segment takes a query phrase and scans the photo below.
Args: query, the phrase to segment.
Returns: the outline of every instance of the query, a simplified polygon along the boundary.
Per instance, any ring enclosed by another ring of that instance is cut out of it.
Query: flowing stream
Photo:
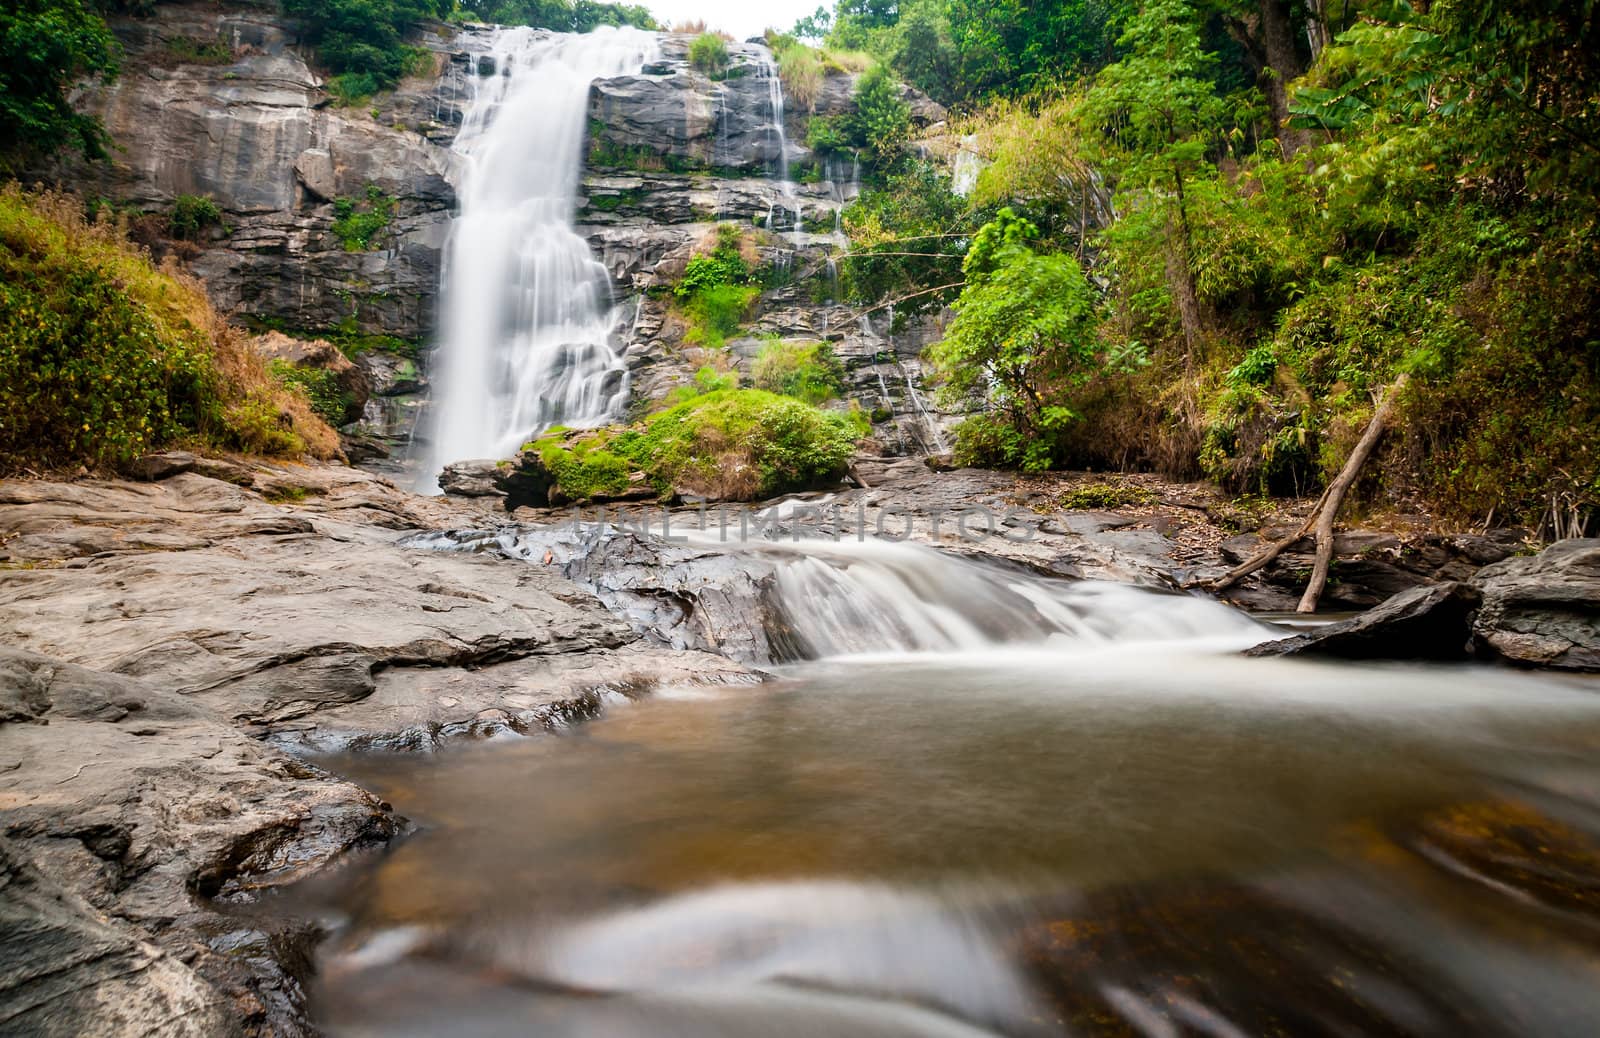
[[[333,761],[423,827],[391,852],[306,893],[343,921],[315,996],[318,1015],[333,1035],[745,1036],[1082,1035],[1587,1035],[1600,1017],[1600,704],[1593,687],[1486,668],[1334,665],[1238,657],[1238,648],[1280,633],[1210,601],[1103,584],[1062,582],[945,556],[919,546],[873,543],[757,543],[733,549],[778,565],[772,593],[815,657],[782,665],[759,687],[665,688],[642,700],[614,696],[602,717],[564,734],[461,748],[426,758],[351,758]],[[515,536],[502,538],[506,566],[519,562]]]
[[[631,29],[603,29],[584,35],[555,34],[524,28],[495,29],[484,52],[470,55],[478,75],[454,149],[464,157],[465,171],[445,262],[442,289],[442,346],[438,354],[438,388],[422,481],[430,487],[444,465],[459,460],[510,456],[529,434],[557,422],[577,426],[605,422],[627,404],[627,371],[612,334],[618,322],[608,274],[573,227],[586,136],[589,87],[598,78],[638,72],[657,50],[655,35]]]

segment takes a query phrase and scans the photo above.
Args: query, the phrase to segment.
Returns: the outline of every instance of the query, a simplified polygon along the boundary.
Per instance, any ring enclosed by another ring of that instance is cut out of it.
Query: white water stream
[[[446,254],[442,298],[443,345],[439,352],[436,402],[422,482],[430,490],[444,465],[460,460],[509,456],[529,434],[553,424],[596,425],[615,415],[627,398],[627,372],[612,336],[616,317],[608,274],[573,227],[585,143],[589,88],[596,79],[638,72],[658,49],[655,35],[631,29],[603,29],[584,35],[552,34],[524,28],[496,29],[485,52],[471,55],[474,69],[487,58],[493,73],[477,78],[454,149],[465,158],[465,175],[459,189],[460,208]]]

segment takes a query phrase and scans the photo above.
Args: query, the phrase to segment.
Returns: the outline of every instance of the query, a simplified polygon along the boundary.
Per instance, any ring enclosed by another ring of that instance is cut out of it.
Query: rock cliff
[[[267,0],[227,4],[163,3],[156,18],[118,18],[113,25],[125,49],[124,73],[113,85],[86,87],[79,103],[103,119],[117,146],[112,163],[57,171],[77,188],[145,212],[165,213],[181,195],[209,195],[222,218],[186,251],[220,309],[240,319],[298,332],[378,333],[429,347],[436,333],[441,264],[464,160],[450,149],[478,78],[500,72],[483,59],[492,27],[437,27],[420,40],[433,57],[431,70],[356,108],[337,105],[299,44],[296,28]],[[614,293],[632,319],[617,329],[634,373],[634,398],[655,399],[689,376],[703,360],[681,348],[682,331],[657,293],[679,275],[692,247],[716,222],[735,221],[759,229],[763,262],[787,274],[761,301],[752,330],[758,336],[832,341],[852,374],[852,397],[879,420],[878,437],[891,452],[941,450],[940,420],[927,409],[918,354],[939,328],[930,322],[888,334],[892,314],[863,319],[837,302],[835,254],[844,244],[837,214],[859,191],[859,171],[848,160],[820,160],[799,143],[810,112],[783,105],[770,55],[758,44],[733,44],[727,74],[716,82],[689,66],[687,36],[662,35],[660,58],[638,74],[597,81],[590,96],[590,141],[577,226],[612,275]],[[426,387],[426,364],[378,352],[361,357],[373,390],[361,423],[375,447],[404,441],[417,425],[417,393]],[[835,115],[850,109],[854,76],[835,70],[824,79],[813,106],[815,114]],[[389,215],[380,231],[364,242],[341,233],[340,214],[375,208]],[[945,113],[920,95],[907,93],[918,125],[936,127]],[[753,356],[760,342],[750,338],[733,344],[736,364]],[[213,47],[205,61],[192,60],[204,44]]]

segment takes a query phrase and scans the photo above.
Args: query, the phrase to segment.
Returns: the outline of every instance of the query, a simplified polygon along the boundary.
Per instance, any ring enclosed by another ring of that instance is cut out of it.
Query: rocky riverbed
[[[317,752],[427,752],[454,741],[535,734],[598,716],[617,697],[640,697],[659,684],[746,683],[797,651],[766,597],[775,563],[722,542],[721,530],[749,522],[770,538],[906,536],[956,554],[1041,574],[1179,589],[1220,575],[1252,543],[1226,527],[1226,505],[1198,487],[1081,476],[1030,478],[984,471],[937,472],[914,460],[861,463],[855,487],[719,512],[691,505],[619,515],[522,508],[508,515],[501,497],[419,497],[354,468],[265,464],[173,454],[147,459],[148,481],[6,481],[0,496],[0,882],[6,886],[0,1020],[14,1034],[305,1034],[304,986],[319,928],[262,909],[274,888],[390,840],[410,825],[377,797],[317,766]],[[1579,670],[1600,668],[1600,543],[1569,541],[1537,557],[1516,556],[1507,537],[1346,535],[1336,600],[1349,607],[1415,587],[1430,609],[1444,602],[1482,655]],[[1280,608],[1297,564],[1294,554],[1237,594],[1243,603]]]

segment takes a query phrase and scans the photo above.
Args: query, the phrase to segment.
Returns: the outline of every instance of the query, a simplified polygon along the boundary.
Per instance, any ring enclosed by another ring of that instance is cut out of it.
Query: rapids
[[[939,1035],[1582,1035],[1600,1019],[1600,852],[1600,703],[1589,686],[1479,667],[1339,665],[1239,658],[1235,650],[1276,632],[1210,601],[1116,586],[1067,583],[948,557],[921,546],[867,542],[736,545],[778,566],[775,592],[817,657],[778,665],[758,688],[665,688],[642,700],[613,694],[604,717],[562,735],[466,748],[423,759],[355,757],[330,762],[421,823],[420,832],[385,856],[302,892],[341,922],[315,999],[332,1034],[505,1034],[638,1036]]]

